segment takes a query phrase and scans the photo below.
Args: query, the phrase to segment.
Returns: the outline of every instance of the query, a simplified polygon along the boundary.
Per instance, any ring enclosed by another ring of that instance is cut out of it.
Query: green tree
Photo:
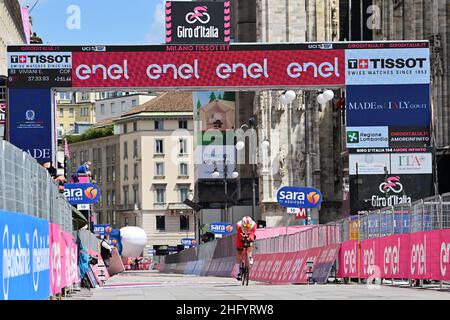
[[[209,102],[213,101],[217,99],[215,93],[213,92],[212,91],[209,97]]]
[[[228,91],[224,93],[222,100],[230,101],[234,101],[236,100],[235,96],[235,92],[228,92]]]

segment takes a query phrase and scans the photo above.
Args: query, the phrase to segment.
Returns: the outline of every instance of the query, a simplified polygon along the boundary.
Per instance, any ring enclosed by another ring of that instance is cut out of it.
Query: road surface
[[[349,284],[305,285],[273,285],[251,281],[248,287],[242,287],[240,283],[234,279],[217,277],[203,277],[188,275],[162,274],[157,271],[127,271],[109,279],[103,287],[87,290],[83,290],[66,298],[70,300],[182,300],[309,300],[324,300],[331,299],[335,300],[364,299],[375,300],[394,299],[407,300],[411,299],[430,300],[450,300],[450,289],[440,290],[436,287],[427,289],[384,286],[378,289],[369,289],[367,285]]]

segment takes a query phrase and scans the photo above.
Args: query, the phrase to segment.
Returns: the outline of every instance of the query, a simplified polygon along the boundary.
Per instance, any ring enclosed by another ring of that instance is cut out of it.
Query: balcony
[[[140,202],[135,204],[124,204],[116,205],[115,208],[116,211],[129,211],[140,210],[141,206]]]

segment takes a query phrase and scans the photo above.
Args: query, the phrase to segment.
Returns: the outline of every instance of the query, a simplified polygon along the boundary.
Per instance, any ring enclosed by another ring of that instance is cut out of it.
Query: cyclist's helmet
[[[250,232],[252,227],[253,221],[249,216],[245,216],[247,217],[243,217],[241,221],[242,223],[242,229],[247,232]]]

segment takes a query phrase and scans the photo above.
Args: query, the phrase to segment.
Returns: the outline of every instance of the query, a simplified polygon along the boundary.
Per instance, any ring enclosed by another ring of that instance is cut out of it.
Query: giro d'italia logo
[[[210,16],[207,12],[207,6],[199,6],[195,7],[193,12],[191,12],[187,13],[185,18],[187,23],[192,24],[198,21],[199,22],[203,24],[207,24],[210,20]]]

